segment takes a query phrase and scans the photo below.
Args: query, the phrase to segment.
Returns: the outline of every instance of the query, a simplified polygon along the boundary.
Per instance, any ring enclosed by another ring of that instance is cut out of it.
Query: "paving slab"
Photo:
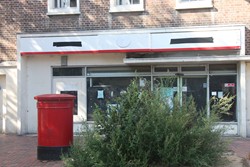
[[[37,160],[37,134],[31,135],[25,135],[21,136],[15,135],[10,135],[0,134],[0,167],[63,167],[63,161],[43,161]],[[241,138],[237,137],[235,138],[227,138],[229,141],[229,153],[224,156],[231,162],[219,167],[249,167],[250,161],[250,138]]]
[[[37,160],[37,136],[35,135],[22,136],[12,135],[8,135],[0,134],[0,167],[62,167],[63,165],[62,161],[43,161]]]

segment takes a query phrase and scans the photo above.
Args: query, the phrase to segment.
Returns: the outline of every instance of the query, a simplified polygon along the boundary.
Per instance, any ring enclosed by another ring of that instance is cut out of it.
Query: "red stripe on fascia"
[[[171,48],[153,49],[133,49],[115,50],[99,50],[81,51],[64,51],[46,52],[21,52],[22,57],[23,56],[28,55],[39,55],[43,54],[48,55],[48,54],[52,55],[56,55],[75,54],[84,54],[103,53],[118,53],[137,52],[169,52],[188,51],[197,51],[216,50],[239,50],[240,48],[240,46],[226,46],[224,47],[205,47],[187,48]]]

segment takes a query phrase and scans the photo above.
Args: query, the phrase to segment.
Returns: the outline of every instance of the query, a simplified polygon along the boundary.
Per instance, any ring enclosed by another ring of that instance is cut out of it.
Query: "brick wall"
[[[59,31],[75,31],[94,30],[142,28],[167,27],[194,26],[219,25],[240,24],[245,24],[247,29],[246,50],[246,54],[250,54],[250,0],[214,0],[214,8],[210,9],[180,10],[175,10],[175,0],[145,0],[145,12],[121,13],[109,14],[109,0],[80,0],[81,15],[47,16],[47,0],[0,0],[0,61],[12,60],[16,60],[16,33],[54,32]]]

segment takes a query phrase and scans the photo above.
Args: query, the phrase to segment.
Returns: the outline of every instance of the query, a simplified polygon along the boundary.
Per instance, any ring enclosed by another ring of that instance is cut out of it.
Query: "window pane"
[[[236,87],[237,89],[236,80],[236,76],[234,75],[232,76],[211,76],[210,79],[210,97],[215,96],[218,98],[222,98],[223,96],[228,94],[232,96],[235,96],[237,92]],[[235,122],[236,120],[236,97],[235,97],[233,106],[232,107],[228,114],[221,114],[222,121],[227,122]]]
[[[178,70],[178,68],[176,67],[155,67],[154,70],[156,72],[177,72]]]
[[[70,7],[77,7],[77,3],[76,0],[70,0]]]
[[[66,94],[73,95],[77,98],[74,99],[74,106],[73,111],[73,115],[77,115],[78,113],[78,98],[77,91],[60,91],[60,94]]]
[[[213,64],[209,66],[209,70],[212,71],[235,71],[235,73],[237,69],[237,65],[235,64]]]
[[[53,68],[53,76],[84,76],[84,68],[80,67],[77,67],[73,68]]]
[[[126,1],[124,0],[116,0],[116,4],[119,5],[123,5],[123,1]]]
[[[205,66],[192,66],[188,67],[183,67],[182,66],[181,71],[205,71]]]
[[[127,5],[136,4],[140,4],[140,0],[116,0],[116,4],[119,5]]]
[[[87,69],[87,73],[89,76],[93,74],[97,74],[108,73],[112,74],[117,73],[144,73],[146,72],[150,73],[151,71],[151,67],[149,66],[128,66],[124,67],[91,67]]]
[[[164,100],[168,105],[170,109],[173,108],[174,102],[174,98],[177,94],[178,93],[177,82],[177,78],[171,77],[155,77],[154,80],[154,89],[155,89],[159,88],[160,90],[161,97],[163,98],[163,102]]]
[[[135,77],[107,77],[103,78],[99,77],[100,78],[88,78],[87,81],[87,119],[89,120],[93,120],[93,114],[95,106],[95,105],[99,106],[102,110],[107,110],[108,105],[115,105],[114,98],[119,97],[122,93],[126,92],[126,90],[129,85],[134,78]],[[150,77],[145,77],[146,80],[150,81]],[[142,82],[144,81],[140,81],[140,86],[144,86]]]
[[[207,79],[205,78],[201,78],[195,77],[197,78],[183,78],[182,83],[182,100],[184,104],[188,98],[192,96],[194,99],[198,111],[204,109],[205,109],[207,98]]]
[[[56,8],[60,7],[58,5],[58,0],[54,0],[54,7]]]
[[[140,4],[140,0],[130,0],[130,4]]]

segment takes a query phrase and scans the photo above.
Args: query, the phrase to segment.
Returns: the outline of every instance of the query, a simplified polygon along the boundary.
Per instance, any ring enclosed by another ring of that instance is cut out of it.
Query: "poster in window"
[[[97,99],[104,99],[104,90],[97,90]]]
[[[174,92],[174,88],[170,87],[165,87],[167,88],[161,88],[161,95],[162,97],[166,102],[169,106],[171,110],[173,108],[173,104]]]
[[[77,100],[78,102],[77,98],[78,99],[77,92],[78,91],[60,91],[61,94],[65,94],[74,95],[76,98],[74,99],[74,103],[73,114],[76,115],[78,114],[78,109],[77,111],[78,105],[78,104]]]

